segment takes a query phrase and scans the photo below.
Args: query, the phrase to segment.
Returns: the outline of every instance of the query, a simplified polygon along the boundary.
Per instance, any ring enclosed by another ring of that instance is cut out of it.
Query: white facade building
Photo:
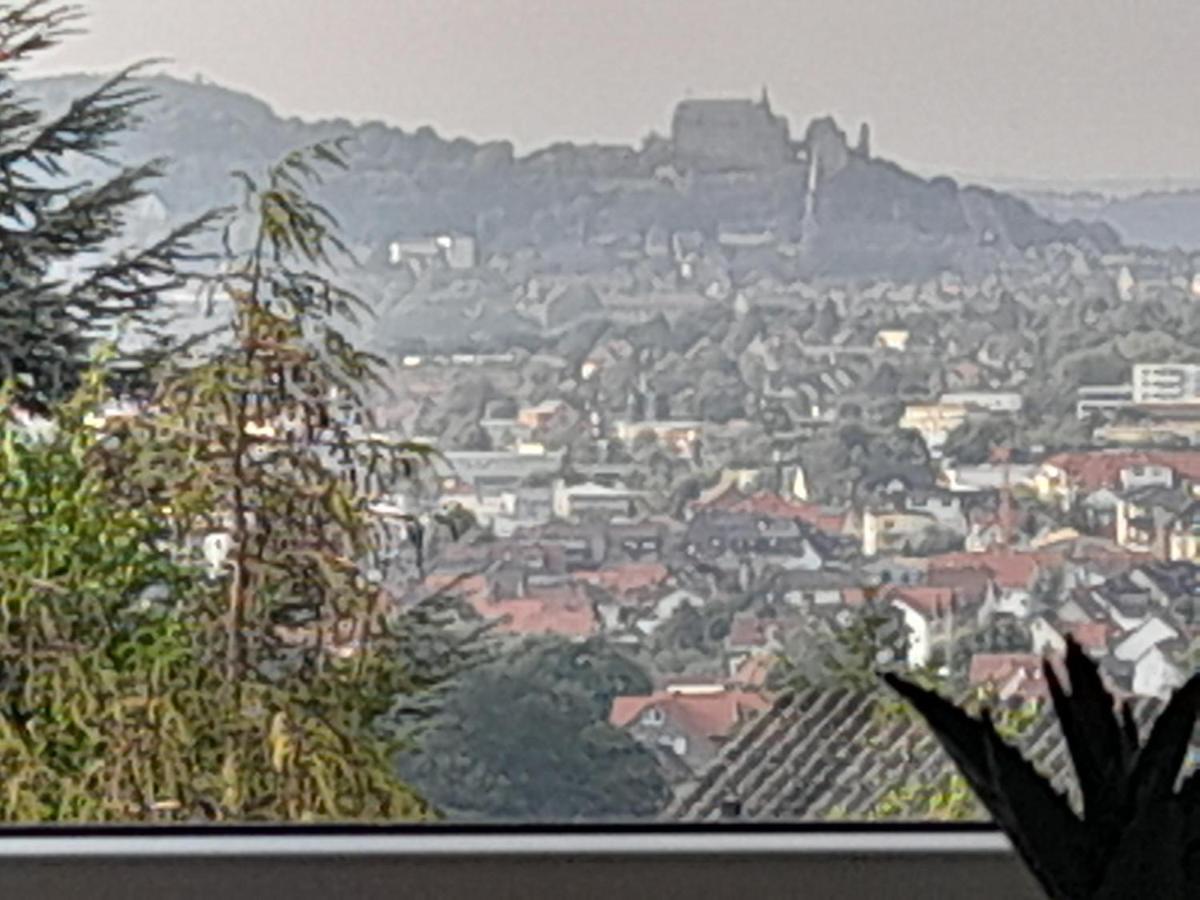
[[[1133,402],[1140,404],[1163,403],[1200,403],[1200,365],[1188,364],[1138,364],[1133,366]]]

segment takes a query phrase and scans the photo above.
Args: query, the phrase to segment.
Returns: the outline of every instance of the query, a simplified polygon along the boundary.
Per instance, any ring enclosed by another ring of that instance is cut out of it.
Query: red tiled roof
[[[1064,630],[1069,634],[1086,650],[1101,651],[1107,651],[1110,638],[1116,630],[1109,622],[1093,622],[1077,623]]]
[[[768,642],[768,628],[776,623],[772,620],[765,620],[755,615],[737,615],[731,623],[727,641],[729,645],[738,647],[763,646]]]
[[[888,590],[885,596],[891,601],[900,602],[927,618],[938,618],[952,612],[958,604],[954,590],[947,587],[915,586],[894,586]]]
[[[452,573],[441,573],[435,572],[426,576],[424,580],[424,586],[434,593],[445,591],[451,593],[468,597],[478,596],[482,597],[488,594],[488,586],[487,579],[482,575],[473,575],[463,576]]]
[[[637,721],[648,708],[656,707],[677,726],[697,736],[716,738],[727,736],[749,716],[768,710],[770,702],[757,692],[737,689],[727,689],[719,692],[691,694],[660,691],[648,696],[621,696],[614,699],[609,720],[616,727],[625,727]]]
[[[499,620],[499,631],[521,634],[555,634],[572,637],[587,637],[598,633],[599,626],[593,606],[581,590],[571,587],[549,591],[541,591],[531,596],[522,598],[490,600],[483,596],[471,596],[468,601],[484,619]]]
[[[1017,697],[1024,699],[1045,699],[1050,695],[1042,666],[1042,658],[1035,654],[1019,653],[981,653],[972,657],[968,681],[973,685],[987,685],[996,690],[1001,698]]]
[[[818,529],[840,535],[845,524],[846,517],[845,513],[828,510],[816,504],[789,501],[777,494],[763,491],[740,499],[731,499],[723,504],[723,508],[733,512],[749,513],[774,518],[798,519]]]
[[[981,569],[987,571],[999,587],[1027,589],[1033,587],[1042,565],[1056,558],[1053,554],[996,551],[983,553],[956,552],[929,557],[929,572],[947,569]]]
[[[1183,478],[1191,480],[1200,480],[1200,451],[1187,451],[1150,450],[1146,451],[1075,451],[1055,454],[1045,460],[1044,464],[1054,466],[1067,474],[1068,478],[1084,489],[1091,490],[1114,486],[1118,483],[1121,470],[1133,466],[1166,466]]]
[[[985,599],[988,587],[992,579],[990,570],[986,568],[943,568],[927,571],[924,582],[929,586],[948,588],[954,591],[960,603],[968,604],[981,602]]]
[[[860,606],[866,603],[867,599],[867,593],[861,588],[844,588],[841,595],[842,603],[848,606]]]
[[[595,585],[616,593],[631,593],[661,584],[669,578],[670,572],[663,564],[655,562],[631,563],[594,571],[575,573],[574,578]]]
[[[756,515],[772,518],[797,519],[815,528],[833,534],[842,534],[848,514],[810,503],[790,501],[773,492],[761,491],[748,496],[732,485],[728,485],[720,494],[704,502],[692,502],[693,508],[698,508]]]

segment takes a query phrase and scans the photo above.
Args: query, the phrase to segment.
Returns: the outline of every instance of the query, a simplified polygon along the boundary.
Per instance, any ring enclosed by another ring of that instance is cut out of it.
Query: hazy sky
[[[108,69],[145,56],[169,56],[181,76],[197,74],[259,95],[286,114],[385,120],[408,129],[429,123],[445,135],[512,139],[523,150],[561,139],[635,142],[651,130],[667,132],[673,103],[685,96],[757,96],[763,84],[797,131],[813,116],[832,112],[852,135],[863,118],[871,122],[875,151],[927,172],[1065,179],[1164,177],[1200,179],[1200,0],[92,0],[91,34],[63,46],[39,71]]]

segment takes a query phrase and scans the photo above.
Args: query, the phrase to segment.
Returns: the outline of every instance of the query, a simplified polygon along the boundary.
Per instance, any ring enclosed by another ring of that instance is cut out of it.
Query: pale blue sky
[[[522,150],[560,139],[635,142],[650,130],[666,131],[673,102],[686,95],[755,95],[767,83],[777,107],[797,124],[831,111],[853,132],[864,117],[872,123],[877,151],[928,172],[1056,178],[1153,177],[1200,178],[1200,77],[1196,76],[1200,21],[1199,0],[92,0],[92,34],[62,47],[41,71],[108,69],[143,56],[169,55],[178,74],[204,76],[259,95],[287,114],[386,120],[406,128],[432,123],[442,134],[513,139]]]

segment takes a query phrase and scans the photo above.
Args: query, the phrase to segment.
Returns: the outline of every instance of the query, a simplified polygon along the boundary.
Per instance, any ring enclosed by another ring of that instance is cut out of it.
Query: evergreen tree
[[[74,32],[83,15],[79,5],[36,0],[0,4],[0,261],[0,383],[14,381],[22,404],[37,408],[67,396],[78,386],[93,341],[125,320],[152,325],[147,317],[162,293],[186,283],[185,267],[200,256],[195,240],[213,220],[209,215],[180,225],[149,245],[131,248],[119,245],[133,205],[147,194],[150,183],[165,172],[162,159],[125,167],[108,159],[123,133],[139,124],[153,95],[133,78],[138,66],[124,70],[52,116],[23,96],[15,74],[23,63],[50,50]],[[128,378],[143,370],[146,360],[132,350],[124,359],[113,360],[114,371]],[[108,176],[97,182],[72,174],[89,161],[103,163]]]

